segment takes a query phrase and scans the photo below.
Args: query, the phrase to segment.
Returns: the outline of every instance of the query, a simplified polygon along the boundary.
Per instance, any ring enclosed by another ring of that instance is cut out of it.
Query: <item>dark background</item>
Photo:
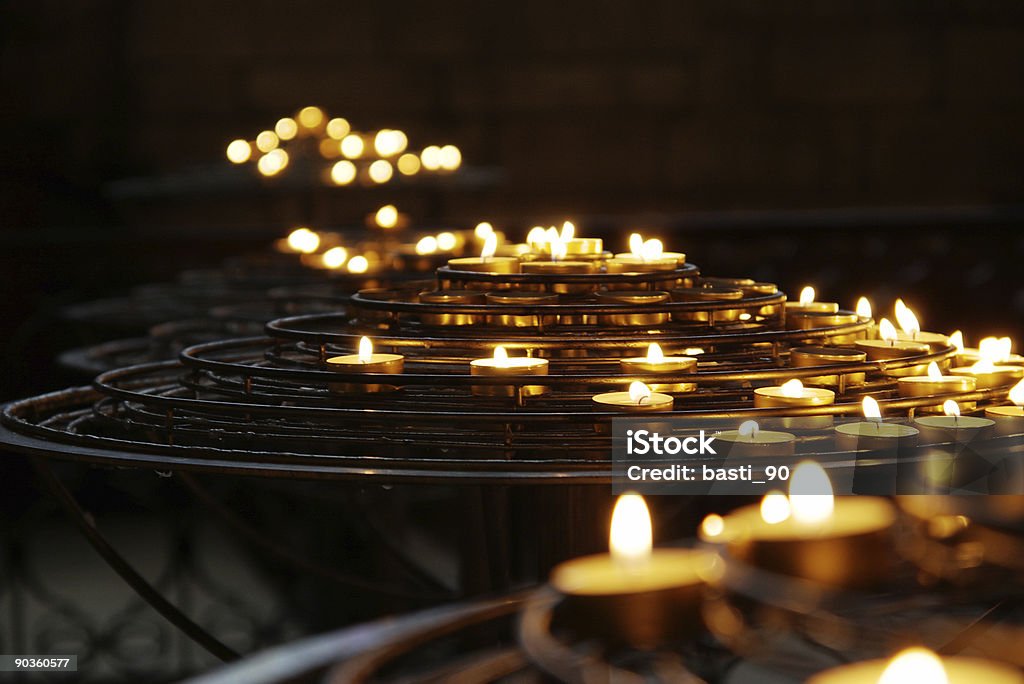
[[[866,293],[888,312],[895,296],[906,297],[932,331],[963,327],[970,343],[987,334],[1024,335],[1024,4],[1016,0],[873,1],[698,0],[635,2],[429,2],[15,1],[0,2],[0,400],[80,382],[54,364],[56,352],[113,334],[69,324],[59,314],[67,304],[115,295],[268,243],[301,221],[318,228],[357,223],[368,210],[392,200],[420,221],[471,225],[484,218],[514,230],[573,217],[584,231],[620,236],[635,227],[659,234],[710,273],[775,281],[791,293],[807,282],[847,306]],[[452,182],[357,191],[258,182],[223,161],[226,142],[254,134],[311,103],[362,128],[401,127],[416,147],[450,140],[462,148],[467,170]],[[133,479],[116,498],[105,476],[82,476],[88,506],[124,514],[130,525],[171,521],[185,509],[206,525],[194,506],[172,505],[151,518],[140,515],[171,486],[142,472],[154,494]],[[7,473],[3,509],[19,515],[18,547],[39,538],[30,474]],[[98,559],[67,541],[70,560],[58,559],[52,586],[68,587],[63,571]],[[73,584],[74,600],[116,595]],[[130,544],[176,535],[124,532]],[[171,669],[191,666],[168,654]]]

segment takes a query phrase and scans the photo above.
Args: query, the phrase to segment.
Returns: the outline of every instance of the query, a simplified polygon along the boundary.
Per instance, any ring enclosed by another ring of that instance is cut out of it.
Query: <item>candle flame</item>
[[[725,531],[725,520],[718,514],[711,513],[705,517],[701,524],[701,530],[704,536],[710,538],[719,536]]]
[[[371,340],[368,336],[364,336],[360,339],[358,351],[358,359],[360,363],[368,363],[372,360],[373,350],[373,345]]]
[[[894,311],[897,322],[902,330],[907,334],[914,335],[920,332],[920,325],[917,317],[911,309],[904,303],[902,299],[897,299],[895,303]]]
[[[661,258],[663,251],[663,245],[660,239],[655,238],[644,241],[641,251],[641,257],[645,262],[655,260]]]
[[[650,344],[648,348],[646,360],[649,363],[655,364],[664,362],[664,354],[659,344],[655,342]]]
[[[763,498],[760,507],[760,514],[763,521],[769,524],[778,524],[788,519],[791,514],[791,506],[788,498],[782,491],[774,490],[767,493]]]
[[[322,255],[321,259],[324,266],[333,269],[339,268],[346,262],[348,255],[347,251],[344,247],[338,246],[328,250]]]
[[[493,257],[497,248],[497,235],[492,232],[488,234],[487,233],[484,244],[481,250],[481,258],[486,259]]]
[[[653,533],[649,510],[643,497],[637,494],[625,494],[618,497],[612,514],[609,544],[610,553],[616,561],[630,564],[647,560],[650,556],[653,544]]]
[[[629,238],[629,246],[631,254],[636,257],[642,257],[644,241],[641,233],[632,233]]]
[[[752,420],[742,422],[738,428],[737,433],[742,437],[756,438],[759,432],[759,426],[757,422]]]
[[[1009,400],[1016,406],[1024,406],[1024,378],[1009,391],[1008,396]]]
[[[498,361],[496,365],[502,367],[508,366],[509,354],[504,345],[499,344],[495,349],[495,360]]]
[[[695,347],[685,348],[684,353],[685,355],[690,356],[700,355],[705,353],[705,350],[702,348]]]
[[[314,252],[319,248],[320,242],[320,236],[315,232],[305,227],[301,227],[292,231],[287,238],[287,243],[290,249],[294,251],[306,254],[310,254]]]
[[[957,353],[963,353],[965,346],[963,337],[963,333],[959,330],[956,330],[949,335],[949,343],[956,349]]]
[[[454,233],[447,231],[438,234],[436,237],[438,249],[445,251],[451,251],[458,245],[458,238]]]
[[[347,268],[349,272],[357,274],[365,273],[369,267],[369,261],[365,256],[357,255],[349,260],[347,264]]]
[[[375,215],[375,221],[377,225],[383,228],[392,228],[396,226],[398,221],[398,209],[393,205],[389,204],[383,206],[378,209]]]
[[[560,240],[563,242],[567,242],[575,237],[575,227],[573,223],[567,220],[563,224],[560,233]]]
[[[628,391],[631,400],[638,405],[650,400],[652,395],[652,391],[644,382],[635,381],[630,384]]]
[[[474,233],[477,238],[485,240],[489,236],[495,232],[491,223],[485,221],[478,223],[474,229]]]
[[[880,406],[875,398],[871,396],[865,396],[862,402],[862,410],[864,417],[870,420],[881,420],[882,416]]]
[[[789,398],[798,398],[802,396],[804,387],[802,382],[799,379],[795,378],[784,383],[780,388],[783,396]]]
[[[894,325],[886,318],[882,318],[879,324],[879,335],[882,340],[889,341],[893,341],[897,339],[897,332]]]
[[[943,404],[943,411],[946,416],[951,416],[958,417],[961,415],[960,408],[958,404],[955,400],[946,400]]]
[[[885,668],[878,680],[878,684],[904,684],[909,681],[918,684],[948,684],[949,680],[941,659],[933,651],[920,647],[913,647],[898,653]]]
[[[858,316],[862,318],[866,318],[870,319],[872,316],[872,308],[868,299],[862,296],[857,300],[855,311]]]
[[[976,373],[992,373],[995,369],[995,364],[990,360],[985,358],[981,358],[970,367],[970,370]]]
[[[796,466],[792,474],[789,485],[791,511],[794,518],[801,523],[809,524],[825,522],[833,515],[834,503],[833,490],[828,475],[821,465],[813,461],[804,461]]]
[[[939,380],[943,377],[941,372],[936,362],[933,361],[928,364],[927,369],[927,377],[933,380]]]
[[[815,301],[816,293],[814,288],[810,286],[805,286],[801,291],[799,297],[799,304],[804,305],[809,304]]]
[[[547,244],[547,234],[545,229],[540,226],[534,226],[529,232],[525,241],[533,248],[538,248],[546,244]]]
[[[562,240],[560,236],[556,236],[554,240],[550,242],[551,260],[554,261],[559,261],[565,258],[567,254],[567,246],[566,242]]]
[[[979,344],[979,354],[982,359],[986,359],[994,363],[1004,362],[1009,360],[1012,352],[1012,340],[1008,337],[997,338],[993,337],[988,337],[981,340]]]
[[[435,253],[438,248],[438,240],[433,236],[425,236],[418,241],[415,247],[415,250],[418,255],[427,255]]]

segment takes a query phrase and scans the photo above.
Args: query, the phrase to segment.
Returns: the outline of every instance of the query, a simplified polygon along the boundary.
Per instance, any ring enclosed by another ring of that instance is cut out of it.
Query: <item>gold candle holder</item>
[[[498,305],[518,306],[531,305],[553,305],[558,303],[559,299],[558,294],[517,290],[496,292],[487,292],[486,297],[487,304]],[[550,326],[557,323],[557,315],[519,314],[496,313],[487,315],[487,322],[492,325],[503,327],[528,327],[533,328]]]
[[[790,365],[795,368],[800,368],[835,365],[844,365],[864,362],[867,357],[865,351],[843,347],[803,346],[792,348],[790,352]],[[839,385],[840,375],[824,375],[804,378],[804,384],[834,387]],[[848,386],[862,385],[865,381],[867,375],[863,372],[843,373],[843,381]]]
[[[978,389],[988,389],[1007,386],[1024,378],[1024,366],[1008,365],[995,365],[986,360],[981,360],[971,366],[951,368],[950,375],[973,379]]]
[[[902,651],[891,660],[881,659],[868,660],[834,667],[818,673],[807,679],[806,684],[885,684],[892,682],[916,682],[932,684],[1024,684],[1024,678],[1017,669],[1005,664],[976,657],[940,657],[926,649],[917,647]]]
[[[559,626],[568,628],[584,637],[599,638],[606,643],[623,644],[642,649],[653,649],[663,643],[699,633],[703,627],[701,608],[705,583],[721,574],[720,562],[713,553],[695,549],[653,549],[650,516],[640,495],[628,494],[618,498],[612,518],[609,553],[575,558],[556,566],[551,575],[551,586],[563,597],[554,614]]]
[[[826,406],[834,404],[835,392],[822,388],[805,387],[799,379],[792,379],[780,386],[765,387],[754,389],[754,408],[796,408]],[[827,415],[819,416],[787,416],[778,419],[780,426],[788,428],[813,429],[826,428],[832,426],[832,416]]]
[[[907,452],[917,446],[918,442],[919,431],[912,427],[898,423],[883,422],[879,419],[854,423],[847,423],[835,426],[836,446],[839,451],[874,451]]]
[[[674,406],[674,398],[667,394],[652,392],[651,388],[641,382],[632,382],[627,391],[600,393],[592,397],[592,406],[595,411],[614,411],[631,414],[671,412]],[[594,427],[596,432],[603,434],[610,432],[610,426],[604,422],[595,422]]]
[[[745,458],[752,457],[781,457],[794,455],[796,439],[794,434],[778,431],[761,430],[755,420],[750,420],[741,424],[737,430],[723,431],[715,434],[715,440],[725,448],[724,455],[731,457]]]
[[[669,376],[676,374],[694,374],[697,370],[697,358],[685,356],[675,357],[676,356],[665,357],[658,343],[651,343],[648,348],[646,357],[629,357],[620,359],[620,368],[623,373],[632,375],[645,374],[662,374]],[[653,392],[672,392],[679,393],[696,391],[697,383],[685,382],[660,382],[649,385]]]
[[[672,290],[670,294],[673,300],[677,302],[705,302],[738,301],[743,299],[743,291],[737,288],[713,286],[705,286],[701,287],[679,288]],[[675,311],[672,315],[673,320],[689,322],[729,322],[738,320],[742,312],[742,308],[728,309],[681,311]]]
[[[596,263],[588,261],[559,261],[555,260],[549,261],[538,260],[522,264],[522,272],[552,276],[563,275],[580,275],[596,273],[597,268]],[[542,284],[536,288],[542,290],[546,288],[555,293],[584,293],[595,290],[595,285],[588,283],[568,283],[556,281],[546,285]]]
[[[328,369],[336,372],[353,373],[363,373],[400,374],[404,369],[404,356],[398,354],[374,353],[371,340],[367,337],[362,337],[360,341],[359,352],[354,354],[326,358],[325,363]],[[340,393],[377,393],[394,391],[398,389],[396,385],[379,383],[345,382],[333,382],[328,385],[330,391]]]
[[[927,354],[931,350],[923,343],[897,339],[897,332],[891,322],[884,318],[880,322],[878,328],[880,339],[867,339],[857,340],[853,343],[856,349],[864,351],[869,361],[880,361],[899,360]],[[892,377],[902,377],[923,375],[927,373],[927,364],[920,364],[897,369],[886,369],[886,374]]]
[[[595,293],[598,304],[653,305],[668,302],[669,294],[661,291],[631,290],[614,290]],[[639,312],[615,314],[602,314],[598,316],[600,324],[613,326],[651,326],[662,325],[670,320],[671,314],[667,311],[657,311],[653,312]]]
[[[495,348],[494,357],[477,359],[470,362],[470,373],[475,376],[507,376],[511,377],[528,376],[547,376],[549,364],[546,359],[531,357],[509,357],[504,347],[500,345]],[[487,396],[512,397],[516,396],[517,384],[508,385],[472,385],[472,393],[477,396]],[[523,397],[538,396],[544,394],[548,388],[544,385],[518,385]]]
[[[943,375],[935,362],[928,364],[926,375],[898,378],[898,390],[900,397],[908,398],[932,396],[938,394],[953,394],[971,392],[976,390],[976,381],[974,377],[963,375]],[[943,407],[941,403],[934,405],[919,407],[917,411],[923,413],[942,413]],[[973,410],[976,406],[975,402],[964,402],[963,407],[968,410]]]
[[[484,304],[486,300],[483,292],[475,290],[438,290],[419,293],[419,302],[430,304],[454,304],[458,305],[479,304]],[[425,313],[420,315],[420,321],[426,325],[445,326],[459,326],[479,324],[485,321],[485,314],[455,313],[444,312],[446,313]]]
[[[513,257],[487,256],[489,257],[464,257],[449,259],[447,265],[452,271],[463,271],[500,274],[515,274],[520,272],[520,259]]]

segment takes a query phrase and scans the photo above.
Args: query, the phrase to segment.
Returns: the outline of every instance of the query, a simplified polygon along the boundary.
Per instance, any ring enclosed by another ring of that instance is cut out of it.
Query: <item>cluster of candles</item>
[[[636,494],[620,495],[612,513],[608,552],[569,560],[555,567],[549,582],[560,598],[555,621],[580,635],[648,650],[699,634],[710,614],[702,609],[707,589],[721,585],[729,564],[735,560],[771,572],[832,587],[864,589],[882,587],[892,578],[893,532],[899,518],[895,507],[886,499],[874,497],[834,497],[827,472],[815,461],[804,461],[794,469],[787,494],[777,490],[764,496],[759,505],[744,506],[723,516],[709,514],[700,525],[699,537],[703,544],[695,548],[654,548],[651,518],[643,497]],[[888,659],[855,662],[819,672],[807,681],[816,684],[963,684],[981,682],[1022,684],[1024,678],[1017,669],[995,661],[965,657],[942,657],[923,647],[912,647]]]
[[[324,174],[326,181],[339,186],[349,185],[358,180],[369,185],[388,183],[397,173],[402,176],[414,176],[422,172],[451,173],[462,165],[462,152],[454,145],[428,145],[418,152],[409,150],[408,136],[400,129],[384,129],[368,132],[355,131],[347,119],[339,117],[329,118],[322,108],[308,105],[292,116],[279,119],[271,129],[261,131],[251,140],[235,139],[228,144],[225,151],[227,159],[234,164],[255,163],[257,171],[264,177],[277,176],[289,167],[294,156],[312,151],[316,159],[327,163]]]

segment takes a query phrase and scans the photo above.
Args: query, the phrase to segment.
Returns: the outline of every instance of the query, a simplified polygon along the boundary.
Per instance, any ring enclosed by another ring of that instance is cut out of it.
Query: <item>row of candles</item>
[[[1006,394],[1012,406],[987,406],[984,416],[962,416],[960,404],[949,398],[940,404],[941,415],[922,415],[915,418],[912,425],[884,422],[880,406],[873,396],[865,396],[862,401],[863,422],[845,423],[834,427],[837,446],[842,450],[900,450],[915,446],[921,438],[928,443],[947,442],[962,443],[996,434],[1017,434],[1024,424],[1024,366],[1015,366],[1017,382]],[[697,356],[665,356],[658,344],[652,343],[646,356],[620,358],[620,369],[626,374],[666,374],[666,383],[651,386],[639,381],[632,382],[626,391],[604,392],[592,396],[593,407],[600,410],[647,414],[673,411],[675,398],[660,391],[692,391],[698,383],[679,380],[676,376],[697,374]],[[473,386],[471,391],[478,396],[515,396],[517,386],[527,397],[543,394],[547,388],[536,377],[548,375],[548,359],[530,356],[510,357],[504,346],[498,345],[492,357],[471,360],[468,366],[473,376],[501,376],[517,383]],[[719,440],[730,444],[733,456],[784,456],[794,454],[797,437],[793,433],[760,429],[756,421],[747,421],[736,430],[718,433]],[[797,408],[827,406],[835,403],[835,392],[826,388],[808,387],[795,378],[777,386],[762,387],[754,390],[754,408]],[[398,375],[404,371],[404,355],[391,353],[374,353],[371,339],[362,336],[358,353],[326,358],[327,368],[338,372]],[[952,389],[930,376],[899,378],[901,396],[930,396],[952,391],[971,391],[959,385]],[[373,392],[393,390],[395,385],[368,383],[333,383],[334,390],[352,392]],[[832,427],[832,416],[783,419],[804,428]],[[904,394],[904,386],[912,388],[913,393]],[[936,373],[938,367],[933,363],[928,366]],[[919,394],[922,385],[929,393]]]
[[[723,516],[710,513],[701,524],[699,535],[702,545],[696,548],[654,548],[651,518],[643,497],[629,493],[618,498],[612,514],[608,553],[573,559],[556,566],[549,582],[562,598],[559,607],[564,624],[587,636],[598,636],[645,650],[697,634],[706,623],[725,632],[735,631],[734,617],[729,625],[715,625],[715,613],[704,610],[705,587],[721,585],[731,559],[774,573],[837,588],[873,589],[883,587],[892,575],[893,533],[899,517],[895,505],[881,497],[833,497],[828,475],[819,464],[806,460],[793,469],[788,495],[778,490],[765,495],[759,505],[744,506]],[[812,684],[1022,684],[1024,677],[1019,670],[996,661],[964,657],[942,657],[924,647],[912,647],[886,659],[855,662],[819,672],[808,680]]]
[[[266,177],[276,176],[288,167],[295,152],[289,153],[289,146],[299,146],[300,151],[312,144],[321,158],[332,163],[324,176],[334,185],[348,185],[360,178],[374,184],[388,183],[397,172],[404,176],[414,176],[422,171],[443,173],[456,171],[462,164],[462,152],[454,145],[428,145],[419,152],[408,151],[408,136],[400,129],[382,129],[372,132],[355,131],[347,119],[339,117],[329,118],[322,108],[308,105],[292,116],[280,118],[271,129],[261,131],[251,140],[239,138],[231,141],[224,150],[228,160],[237,166],[255,160],[257,172]]]

